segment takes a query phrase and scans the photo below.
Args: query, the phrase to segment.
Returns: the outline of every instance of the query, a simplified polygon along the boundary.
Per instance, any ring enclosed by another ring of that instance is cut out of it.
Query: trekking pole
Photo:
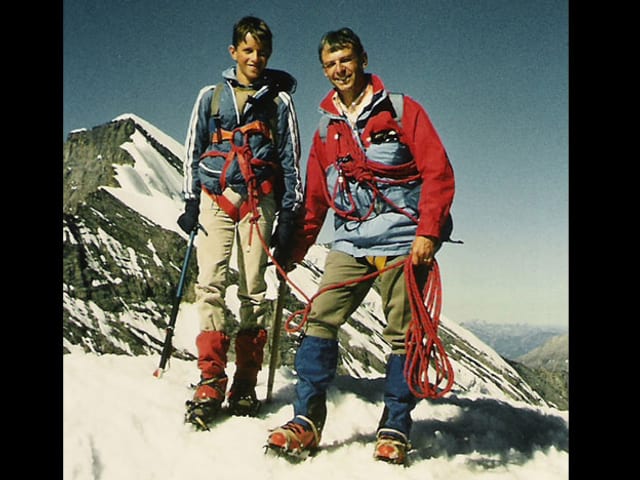
[[[279,343],[282,318],[284,303],[284,299],[286,292],[286,280],[280,277],[273,320],[271,330],[270,358],[268,376],[266,402],[269,403],[272,399],[273,384],[279,356]]]
[[[157,378],[161,377],[171,354],[172,348],[172,339],[180,303],[182,298],[184,285],[189,262],[193,248],[194,242],[198,229],[203,227],[198,226],[191,231],[187,249],[182,268],[180,278],[171,311],[169,323],[166,329],[165,339],[158,368],[154,371],[153,375]]]

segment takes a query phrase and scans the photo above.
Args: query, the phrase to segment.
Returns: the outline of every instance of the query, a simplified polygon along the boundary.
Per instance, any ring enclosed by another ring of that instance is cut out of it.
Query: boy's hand
[[[274,248],[273,256],[276,262],[286,271],[291,270],[291,264],[292,254],[295,236],[295,214],[287,210],[283,210],[279,214],[277,226],[273,234],[271,243]]]
[[[185,211],[178,218],[177,222],[180,227],[185,233],[189,234],[198,226],[199,206],[199,201],[196,199],[191,199],[186,201],[185,206]]]

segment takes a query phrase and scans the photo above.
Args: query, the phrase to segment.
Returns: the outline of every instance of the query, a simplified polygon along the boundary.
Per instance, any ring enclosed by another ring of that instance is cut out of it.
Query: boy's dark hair
[[[364,48],[358,36],[348,27],[345,27],[338,30],[328,32],[324,34],[320,41],[318,49],[318,54],[321,64],[322,62],[322,52],[325,46],[329,46],[329,51],[332,52],[342,49],[350,45],[359,58],[362,59],[364,52]]]
[[[237,48],[241,42],[245,40],[247,33],[250,33],[267,53],[269,57],[272,52],[272,33],[265,21],[259,18],[251,16],[246,16],[242,18],[234,25],[233,30],[232,44]]]

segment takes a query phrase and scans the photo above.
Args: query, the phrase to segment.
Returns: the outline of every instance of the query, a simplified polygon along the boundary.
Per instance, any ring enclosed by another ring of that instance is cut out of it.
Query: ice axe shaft
[[[286,294],[286,280],[280,278],[271,331],[270,357],[268,374],[266,403],[270,402],[272,399],[272,393],[275,374],[279,357],[279,344],[285,294]]]
[[[154,371],[153,375],[157,378],[161,377],[168,361],[171,355],[173,334],[179,308],[183,293],[187,271],[194,244],[194,240],[198,232],[198,228],[194,228],[190,234],[188,245],[183,264],[172,308],[168,325],[166,329],[165,339],[158,368]]]

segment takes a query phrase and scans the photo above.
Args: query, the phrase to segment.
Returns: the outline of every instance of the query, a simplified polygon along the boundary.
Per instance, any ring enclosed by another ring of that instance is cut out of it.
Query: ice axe
[[[271,330],[270,358],[268,376],[266,402],[269,403],[272,399],[272,393],[275,373],[279,356],[279,343],[282,318],[284,304],[284,300],[286,292],[286,279],[280,278],[273,319]]]
[[[189,263],[193,248],[196,235],[200,228],[206,235],[207,233],[201,225],[199,225],[191,231],[187,248],[173,304],[168,325],[166,329],[165,339],[158,368],[154,371],[153,375],[157,378],[161,377],[168,361],[171,355],[172,347],[172,339],[180,303],[183,295],[184,286]]]

